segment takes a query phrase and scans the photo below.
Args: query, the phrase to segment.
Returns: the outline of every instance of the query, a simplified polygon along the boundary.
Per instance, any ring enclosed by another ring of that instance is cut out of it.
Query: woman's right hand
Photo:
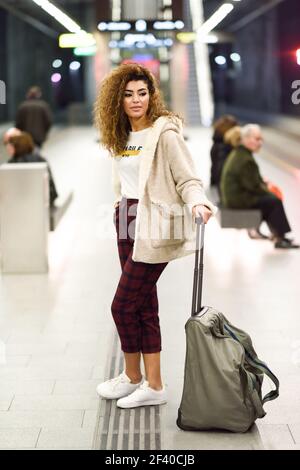
[[[193,216],[196,218],[197,217],[201,216],[202,220],[203,220],[204,224],[206,224],[212,215],[212,211],[206,206],[201,204],[199,205],[195,205],[192,209]]]

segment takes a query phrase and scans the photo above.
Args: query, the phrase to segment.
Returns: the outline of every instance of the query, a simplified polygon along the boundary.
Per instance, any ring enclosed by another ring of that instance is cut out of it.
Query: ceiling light
[[[218,24],[222,22],[225,17],[234,9],[234,6],[230,3],[224,3],[210,18],[199,27],[197,32],[199,36],[205,36],[213,30]]]
[[[51,16],[61,24],[68,30],[71,32],[76,33],[80,31],[81,27],[74,21],[65,13],[53,4],[48,0],[32,0],[35,4],[39,6]]]
[[[137,31],[141,32],[146,31],[147,27],[147,24],[145,20],[137,20],[135,24],[135,27]]]
[[[215,57],[215,62],[219,65],[225,65],[226,63],[227,62],[225,57],[220,55],[220,56]]]
[[[56,73],[52,75],[51,78],[52,83],[58,83],[60,82],[62,78],[61,74],[57,73]]]
[[[62,65],[62,60],[58,59],[54,60],[52,64],[53,68],[60,68]]]
[[[230,56],[231,60],[234,62],[240,62],[241,60],[241,56],[237,53],[232,53]]]
[[[76,61],[72,61],[74,62],[71,62],[69,68],[71,69],[69,70],[75,71],[79,70],[81,66],[80,62]]]

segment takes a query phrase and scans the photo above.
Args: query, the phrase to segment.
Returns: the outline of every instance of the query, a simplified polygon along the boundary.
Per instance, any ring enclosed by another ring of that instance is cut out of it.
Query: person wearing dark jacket
[[[211,179],[210,184],[219,188],[221,177],[222,169],[225,161],[227,157],[232,150],[232,146],[224,141],[224,136],[227,131],[232,128],[238,125],[238,123],[235,117],[230,115],[224,115],[217,120],[214,124],[213,144],[211,150]]]
[[[45,141],[52,124],[52,114],[49,106],[45,101],[41,99],[42,95],[40,88],[35,86],[35,87],[30,88],[26,96],[26,100],[18,107],[16,118],[16,127],[21,130],[28,133],[32,136],[35,143],[38,147],[41,147]]]
[[[226,207],[240,209],[250,209],[255,208],[260,210],[262,214],[262,218],[268,225],[273,237],[275,248],[300,248],[284,235],[292,230],[291,229],[281,200],[269,191],[260,174],[258,166],[254,160],[253,153],[258,152],[262,145],[263,140],[260,127],[254,124],[248,124],[241,129],[241,145],[232,151],[226,160],[223,169],[221,179],[221,192],[222,204]]]
[[[29,133],[21,132],[17,129],[15,135],[11,135],[6,139],[4,136],[4,143],[10,158],[7,163],[45,163],[47,164],[49,180],[49,190],[50,206],[53,207],[54,206],[54,202],[58,196],[58,195],[54,181],[50,167],[46,159],[41,156],[40,155],[34,145],[33,140]]]

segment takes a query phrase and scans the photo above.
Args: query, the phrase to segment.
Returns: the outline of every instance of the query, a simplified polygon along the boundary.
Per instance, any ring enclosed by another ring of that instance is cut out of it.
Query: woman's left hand
[[[210,209],[204,205],[197,205],[192,208],[192,213],[195,218],[201,216],[203,220],[204,224],[206,224],[212,215],[212,213]]]

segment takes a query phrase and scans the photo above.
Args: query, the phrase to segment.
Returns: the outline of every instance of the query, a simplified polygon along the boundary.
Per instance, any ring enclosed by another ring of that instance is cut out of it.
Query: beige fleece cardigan
[[[205,196],[202,182],[197,175],[193,160],[183,138],[181,120],[162,116],[156,120],[147,136],[140,165],[139,180],[139,203],[137,208],[133,254],[133,260],[148,263],[158,263],[165,262],[194,253],[195,249],[196,229],[191,210],[194,205],[201,204],[208,206],[215,215],[217,209]],[[113,186],[116,197],[115,202],[122,200],[121,187],[116,159],[112,158],[113,164]]]

